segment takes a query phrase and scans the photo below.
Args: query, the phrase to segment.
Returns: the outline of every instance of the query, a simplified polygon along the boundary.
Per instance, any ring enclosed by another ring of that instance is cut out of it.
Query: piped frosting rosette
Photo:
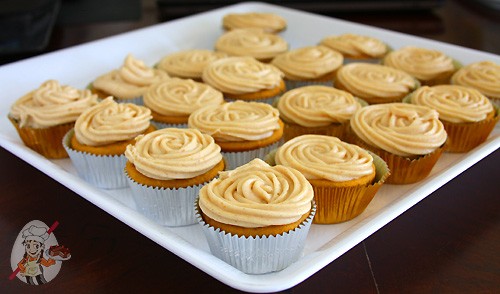
[[[472,63],[458,70],[451,78],[451,84],[466,86],[471,87],[476,89],[489,98],[498,106],[500,106],[500,87],[498,86],[500,83],[500,65],[490,61],[482,61],[480,62]]]
[[[372,151],[378,155],[388,163],[392,175],[388,178],[389,183],[401,184],[419,181],[427,176],[441,154],[447,138],[447,134],[436,110],[423,106],[401,103],[386,103],[388,104],[371,105],[363,108],[356,112],[350,121],[353,137],[353,143]]]
[[[180,51],[168,55],[161,59],[157,66],[158,68],[167,72],[172,77],[177,77],[201,81],[201,76],[204,68],[210,63],[216,60],[227,57],[227,54],[222,52],[215,52],[211,50],[197,49],[190,50]]]
[[[227,30],[237,29],[242,28],[259,28],[264,30],[270,33],[276,33],[281,31],[286,28],[287,24],[286,20],[282,17],[276,14],[268,13],[251,12],[249,13],[231,13],[224,16],[222,21],[223,23],[223,27]]]
[[[354,34],[344,34],[336,36],[329,36],[321,40],[320,44],[336,50],[345,56],[345,58],[364,59],[378,59],[384,56],[388,51],[388,46],[383,42],[378,39],[372,37]]]

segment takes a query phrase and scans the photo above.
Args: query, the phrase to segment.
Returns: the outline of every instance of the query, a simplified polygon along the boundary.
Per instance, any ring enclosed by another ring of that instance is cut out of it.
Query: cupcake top
[[[488,114],[492,113],[494,109],[490,101],[477,90],[472,88],[454,85],[441,85],[431,87],[425,86],[418,89],[411,94],[411,103],[430,107],[438,111],[440,119],[453,123],[460,123],[475,122],[483,120],[487,118]]]
[[[270,137],[274,131],[280,129],[279,120],[279,111],[268,104],[264,103],[252,102],[236,101],[219,105],[209,105],[201,108],[195,111],[189,116],[188,125],[191,128],[195,128],[214,137],[216,141],[250,141],[261,140]]]
[[[321,46],[309,46],[291,50],[277,56],[273,59],[272,64],[276,66],[284,72],[286,79],[295,80],[313,79],[321,77],[334,71],[340,67],[343,62],[343,58],[342,54],[327,47],[319,45]]]
[[[202,72],[206,65],[221,58],[227,57],[227,54],[220,52],[215,52],[211,50],[194,49],[192,50],[186,50],[170,54],[161,59],[157,66],[157,68],[167,72],[171,77],[189,78],[199,80],[201,79]]]
[[[370,98],[374,97],[390,99],[396,97],[401,97],[401,98],[413,90],[418,86],[418,82],[410,75],[403,71],[386,66],[376,64],[362,63],[352,63],[342,66],[337,73],[336,80],[341,83],[346,90],[351,93],[360,98],[366,99],[370,103]]]
[[[286,28],[287,24],[286,20],[282,17],[278,15],[271,13],[265,13],[251,12],[249,13],[231,13],[224,16],[222,21],[224,29],[230,30],[240,28],[259,28],[263,29],[267,32],[274,33],[284,30]]]
[[[447,134],[442,123],[438,120],[438,111],[425,106],[402,103],[388,103],[386,104],[371,105],[362,108],[355,113],[350,122],[351,127],[357,136],[370,145],[400,156],[424,155],[431,153],[444,144],[447,138]]]
[[[294,138],[278,148],[275,157],[276,164],[291,167],[300,171],[308,180],[319,179],[327,180],[337,182],[342,182],[357,179],[372,174],[374,169],[373,164],[373,157],[365,150],[355,145],[344,142],[335,137],[320,135],[303,135]]]
[[[279,86],[282,82],[283,73],[273,65],[262,63],[251,57],[228,57],[210,63],[204,70],[202,74],[203,81],[208,84],[224,93],[235,94],[242,94],[258,92],[262,90],[271,89]]]
[[[218,38],[215,45],[215,50],[226,53],[233,56],[251,56],[259,60],[269,60],[279,54],[288,50],[288,43],[281,37],[275,34],[267,33],[262,29],[252,28],[254,29],[237,29],[229,31]]]
[[[90,146],[100,146],[122,141],[133,139],[138,135],[143,133],[150,126],[151,112],[147,107],[137,105],[129,103],[117,103],[113,101],[112,97],[108,97],[96,105],[84,111],[76,121],[74,129],[76,138],[80,143]]]
[[[312,186],[300,172],[292,168],[279,165],[272,167],[258,158],[231,171],[221,172],[219,178],[213,180],[202,188],[199,193],[199,206],[203,213],[209,217],[221,223],[250,228],[289,224],[297,221],[312,209],[313,191]]]
[[[306,127],[317,127],[329,125],[333,123],[342,123],[348,121],[354,113],[356,111],[361,108],[361,104],[348,92],[325,86],[315,86],[302,87],[291,90],[282,95],[278,100],[277,107],[283,120],[297,124]]]
[[[81,90],[65,85],[61,85],[57,80],[48,80],[43,83],[36,89],[30,92],[17,100],[11,107],[9,116],[19,121],[19,127],[43,128],[68,123],[73,123],[84,110],[98,103],[98,98],[88,90]]]
[[[217,165],[222,159],[221,150],[212,137],[194,129],[165,128],[143,135],[137,135],[135,144],[128,145],[125,152],[125,156],[135,167],[140,173],[150,178],[161,180],[184,179],[192,178],[207,172]]]
[[[172,78],[152,85],[144,95],[144,104],[153,111],[162,115],[169,116],[187,116],[197,109],[210,104],[220,105],[224,102],[222,93],[212,88],[211,86],[188,79]]]
[[[458,70],[451,78],[451,83],[453,84],[472,87],[478,90],[489,98],[500,99],[500,65],[490,61],[482,61],[480,62],[472,63]]]
[[[146,66],[143,61],[136,59],[130,53],[125,59],[123,65],[118,69],[105,74],[98,77],[92,84],[94,88],[120,99],[131,99],[142,96],[149,86],[154,83],[169,78],[168,74],[166,72]]]
[[[341,53],[346,57],[357,57],[376,58],[380,58],[384,56],[388,51],[388,46],[383,42],[378,39],[371,37],[362,35],[352,34],[344,34],[336,36],[330,36],[326,37],[320,41],[320,44],[326,46],[335,50]]]
[[[455,66],[452,58],[437,50],[433,50],[411,46],[407,46],[389,53],[384,59],[383,63],[388,66],[403,70],[421,81],[428,81],[444,75],[450,74],[455,71]]]

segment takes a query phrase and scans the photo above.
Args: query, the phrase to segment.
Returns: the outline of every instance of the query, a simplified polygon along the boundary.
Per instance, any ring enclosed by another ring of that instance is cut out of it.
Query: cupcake
[[[430,85],[445,84],[449,83],[450,77],[459,69],[459,64],[450,57],[440,51],[410,46],[408,46],[391,52],[387,54],[383,60],[383,64],[395,68],[402,70],[406,72],[419,80],[422,85]]]
[[[480,62],[472,63],[458,70],[451,78],[451,84],[471,87],[477,89],[484,95],[491,99],[493,103],[500,107],[500,65],[490,61],[482,61]]]
[[[270,62],[284,72],[286,85],[287,89],[291,89],[307,85],[313,85],[315,84],[331,86],[333,78],[337,69],[343,64],[343,58],[342,54],[325,46],[308,46],[288,51],[288,52],[278,55]]]
[[[324,38],[320,41],[320,45],[324,45],[341,53],[344,57],[344,63],[348,63],[358,61],[363,62],[378,63],[389,52],[390,48],[387,44],[376,38],[362,35],[348,33],[347,34],[328,36]]]
[[[181,226],[196,223],[193,204],[201,187],[216,177],[220,171],[224,170],[225,164],[218,145],[216,145],[213,138],[195,129],[166,128],[143,135],[138,136],[132,144],[128,145],[125,154],[128,159],[125,170],[133,198],[139,211],[160,224],[168,226]]]
[[[98,98],[88,90],[81,90],[65,85],[61,85],[57,80],[48,80],[43,83],[36,89],[19,98],[11,107],[8,117],[16,129],[23,143],[28,147],[47,158],[53,159],[69,157],[61,143],[64,136],[74,125],[75,121],[82,112],[98,103]]]
[[[277,100],[276,107],[278,108],[281,118],[285,124],[283,137],[285,141],[304,134],[311,134],[328,135],[343,138],[349,125],[349,121],[354,112],[361,108],[363,102],[366,106],[366,102],[357,99],[348,92],[325,86],[316,85],[314,86],[305,86],[288,91]]]
[[[233,56],[250,56],[262,62],[269,62],[276,56],[287,51],[288,49],[288,43],[281,37],[275,34],[267,33],[262,29],[255,29],[234,29],[224,34],[218,38],[215,45],[215,49],[219,52],[223,52]]]
[[[385,104],[371,105],[362,108],[355,113],[350,121],[351,135],[349,141],[380,156],[388,164],[391,174],[386,183],[397,184],[406,184],[418,182],[428,176],[441,154],[447,138],[447,134],[442,123],[438,118],[439,114],[436,110],[424,106],[402,103],[389,103]]]
[[[201,78],[203,70],[209,63],[222,58],[227,57],[227,54],[220,52],[215,52],[211,50],[195,49],[190,50],[185,50],[173,53],[166,56],[161,59],[156,66],[159,69],[167,72],[169,76],[187,79],[192,79],[201,83]]]
[[[410,75],[400,70],[386,66],[376,64],[364,63],[352,63],[343,66],[339,69],[335,77],[334,86],[339,89],[347,91],[371,104],[387,103],[396,102],[401,102],[404,97],[420,86],[419,82]]]
[[[205,83],[222,92],[225,98],[230,101],[241,100],[267,103],[272,104],[275,98],[285,91],[285,85],[283,79],[283,73],[273,65],[263,63],[258,61],[252,57],[228,57],[210,63],[204,70],[202,74],[202,79]]]
[[[285,19],[277,14],[269,13],[250,12],[248,13],[230,13],[225,15],[222,20],[222,25],[225,30],[230,30],[244,28],[258,28],[262,29],[267,32],[272,33],[277,33],[282,31],[286,29],[287,23]]]
[[[253,274],[262,274],[281,270],[298,260],[303,250],[305,242],[315,211],[315,206],[313,202],[313,190],[310,184],[300,172],[292,168],[281,166],[272,167],[258,158],[234,170],[221,173],[219,178],[212,181],[206,185],[200,190],[198,200],[195,205],[196,215],[206,237],[211,253],[244,273]]]
[[[150,109],[153,117],[152,123],[158,128],[177,127],[186,128],[189,116],[193,111],[207,105],[221,105],[224,101],[222,93],[203,83],[196,82],[190,79],[171,78],[154,84],[144,93],[144,105]]]
[[[408,97],[408,102],[419,105],[427,106],[438,111],[440,120],[441,120],[448,135],[445,147],[445,150],[449,152],[465,152],[469,151],[485,141],[495,126],[499,117],[497,112],[488,98],[475,89],[456,85],[439,85],[430,87],[426,86],[419,88]]]
[[[151,68],[144,64],[144,62],[135,58],[130,53],[125,59],[123,64],[119,69],[113,70],[95,79],[90,86],[91,90],[101,98],[105,98],[112,95],[118,102],[134,103],[139,105],[143,105],[142,98],[143,94],[149,87],[152,84],[169,78],[168,74],[162,70]]]
[[[344,142],[335,137],[320,135],[301,135],[283,144],[272,156],[272,163],[296,169],[302,173],[311,184],[314,190],[314,198],[317,206],[317,210],[314,222],[324,224],[333,224],[350,220],[361,214],[372,200],[378,190],[389,175],[387,164],[379,157],[355,145]]]
[[[279,111],[268,104],[253,102],[236,101],[219,105],[209,105],[194,111],[189,117],[188,124],[189,128],[195,128],[206,134],[210,135],[214,138],[216,143],[221,146],[222,152],[227,161],[228,169],[233,169],[250,161],[255,158],[259,158],[263,159],[268,152],[277,147],[283,134],[283,124],[279,117]]]
[[[126,160],[124,153],[127,145],[133,142],[136,136],[156,130],[150,123],[151,113],[148,108],[130,103],[117,103],[110,97],[83,112],[76,121],[74,129],[68,132],[63,139],[63,144],[79,176],[91,184],[103,189],[115,189],[127,187],[127,182],[123,170]]]

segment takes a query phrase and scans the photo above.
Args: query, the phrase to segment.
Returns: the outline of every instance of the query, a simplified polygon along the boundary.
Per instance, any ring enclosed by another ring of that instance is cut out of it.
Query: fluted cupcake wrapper
[[[343,62],[344,65],[347,64],[359,62],[375,64],[381,64],[382,62],[382,58],[354,58],[344,57]]]
[[[181,128],[183,129],[188,128],[188,124],[187,123],[183,124],[178,124],[159,122],[160,121],[151,120],[151,124],[153,124],[157,129],[172,128]]]
[[[273,104],[275,100],[276,99],[281,96],[281,94],[279,95],[267,98],[259,99],[236,99],[232,98],[224,97],[224,100],[228,102],[234,102],[240,100],[240,101],[253,102],[265,103],[270,105],[274,105]]]
[[[265,156],[272,150],[276,148],[281,144],[281,140],[267,146],[252,150],[236,152],[229,152],[223,151],[221,152],[225,159],[226,159],[227,167],[226,169],[229,170],[234,169],[249,162],[254,159],[257,158],[264,160]]]
[[[123,155],[96,155],[75,150],[70,147],[70,143],[71,139],[74,134],[74,129],[72,129],[63,137],[63,145],[71,160],[79,176],[94,186],[105,189],[113,189],[126,188],[127,186],[126,178],[123,174],[123,170],[126,162],[126,157]]]
[[[130,103],[142,106],[144,106],[143,97],[144,96],[139,96],[134,98],[126,99],[114,97],[114,101],[115,101],[118,103]]]
[[[230,234],[213,227],[204,222],[198,207],[198,200],[196,200],[194,208],[196,217],[198,222],[202,227],[208,243],[210,250],[213,255],[241,271],[248,274],[263,274],[282,270],[290,265],[299,259],[303,251],[305,244],[307,235],[316,212],[316,206],[314,203],[309,216],[295,229],[275,236],[244,237]]]
[[[304,80],[290,80],[286,79],[285,82],[287,91],[297,88],[307,86],[315,85],[332,86],[333,80],[308,80],[310,81]]]

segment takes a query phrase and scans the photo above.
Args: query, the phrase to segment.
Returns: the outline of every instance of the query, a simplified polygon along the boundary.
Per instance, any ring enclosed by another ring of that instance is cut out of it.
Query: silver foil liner
[[[287,91],[297,88],[307,86],[315,85],[330,86],[330,88],[333,84],[333,80],[323,81],[307,81],[285,80],[286,87]]]
[[[117,98],[116,97],[114,98],[115,102],[120,103],[132,103],[137,105],[144,106],[143,97],[144,96],[140,96],[138,97],[133,98],[129,99]]]
[[[165,123],[157,121],[151,120],[151,124],[157,128],[155,129],[173,128],[181,128],[183,129],[188,128],[188,124],[187,123],[183,124],[179,124]]]
[[[281,144],[282,140],[280,140],[272,144],[256,149],[247,151],[235,152],[224,152],[226,151],[221,152],[226,161],[227,167],[226,165],[226,170],[234,169],[249,162],[254,159],[257,158],[264,160],[265,156],[272,150],[276,148]]]
[[[296,229],[274,236],[268,236],[248,237],[233,235],[220,230],[213,227],[204,222],[199,211],[197,199],[194,206],[196,218],[198,222],[202,227],[212,254],[227,263],[241,271],[248,274],[263,274],[282,270],[296,261],[301,257],[309,230],[316,212],[316,206],[314,202],[310,214]]]
[[[253,99],[249,100],[241,99],[236,99],[225,97],[224,98],[225,101],[230,102],[234,102],[239,100],[249,102],[255,102],[264,103],[268,104],[273,105],[274,101],[282,95],[280,94],[269,98],[259,99]]]

